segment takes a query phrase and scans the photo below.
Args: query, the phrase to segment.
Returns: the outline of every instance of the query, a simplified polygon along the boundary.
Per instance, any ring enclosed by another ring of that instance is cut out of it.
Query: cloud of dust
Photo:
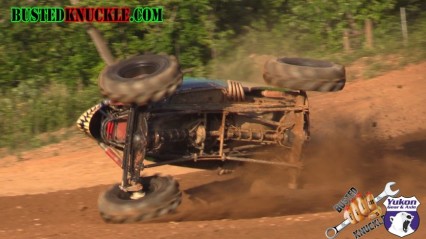
[[[287,174],[285,168],[275,167],[253,164],[247,164],[237,169],[237,173],[232,178],[222,181],[218,181],[186,190],[188,204],[183,205],[182,213],[177,215],[175,220],[207,220],[228,218],[233,219],[299,214],[334,210],[333,205],[337,203],[351,187],[355,187],[362,193],[369,191],[376,195],[382,192],[387,182],[396,181],[395,189],[399,188],[402,194],[407,196],[414,193],[426,195],[426,188],[422,184],[423,180],[419,179],[426,167],[424,159],[421,161],[415,158],[402,148],[398,150],[390,148],[388,142],[371,137],[367,139],[363,137],[370,129],[365,125],[353,125],[349,119],[339,119],[337,123],[330,123],[327,128],[317,130],[313,133],[311,141],[306,145],[303,158],[305,167],[301,175],[302,188],[295,190],[287,189]],[[420,138],[424,139],[423,155],[426,155],[426,131]],[[270,152],[272,155],[283,154],[280,148],[278,151]],[[407,137],[403,142],[409,142],[414,138]],[[331,132],[329,127],[333,127]]]

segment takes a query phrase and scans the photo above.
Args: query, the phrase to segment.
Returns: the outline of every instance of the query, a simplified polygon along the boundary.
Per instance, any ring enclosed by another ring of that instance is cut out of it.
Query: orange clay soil
[[[388,181],[396,181],[394,189],[400,188],[400,195],[408,197],[414,195],[426,205],[426,109],[426,62],[404,68],[373,79],[351,82],[339,93],[315,93],[310,96],[312,139],[305,151],[306,166],[303,175],[303,189],[293,191],[286,189],[285,171],[281,169],[247,165],[240,168],[233,174],[218,177],[217,172],[166,166],[148,170],[143,173],[150,174],[157,172],[175,175],[184,193],[184,201],[175,213],[150,222],[119,225],[106,224],[99,217],[96,204],[98,193],[120,179],[122,173],[94,142],[81,136],[76,136],[66,141],[24,153],[19,160],[14,156],[0,158],[0,238],[91,238],[186,238],[246,238],[325,238],[324,232],[327,227],[339,224],[344,218],[332,208],[353,185],[362,193],[369,191],[376,195],[380,193]],[[395,238],[381,226],[362,238]],[[351,225],[343,231],[338,238],[355,238],[352,232],[368,222],[363,221],[358,225]],[[426,238],[426,225],[421,222],[419,230],[407,238],[417,239]],[[426,218],[426,206],[420,204],[419,215]]]

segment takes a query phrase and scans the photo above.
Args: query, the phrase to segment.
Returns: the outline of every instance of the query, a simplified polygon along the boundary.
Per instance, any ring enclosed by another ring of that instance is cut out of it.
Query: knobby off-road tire
[[[140,178],[145,192],[145,196],[139,199],[130,199],[130,193],[125,192],[120,189],[118,184],[101,193],[98,200],[98,206],[101,216],[105,222],[114,223],[124,223],[140,221],[144,221],[164,215],[174,211],[181,203],[182,194],[179,188],[179,184],[172,177],[168,176],[164,177],[156,175],[155,176]]]
[[[101,73],[99,77],[99,86],[103,95],[115,101],[123,103],[135,103],[139,105],[145,104],[151,102],[155,102],[174,93],[181,84],[183,75],[181,71],[177,60],[174,56],[154,55],[140,55],[128,59],[117,62],[105,68]]]
[[[287,88],[297,90],[327,92],[338,91],[343,89],[346,81],[345,70],[344,66],[330,62],[310,59],[298,58],[278,58],[276,59],[272,59],[266,62],[264,66],[264,72],[263,76],[266,83],[276,87]]]

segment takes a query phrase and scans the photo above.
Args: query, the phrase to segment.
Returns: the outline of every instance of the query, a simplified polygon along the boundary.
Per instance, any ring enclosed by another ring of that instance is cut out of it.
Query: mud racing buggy
[[[329,62],[299,58],[280,58],[268,60],[264,68],[264,81],[268,84],[256,85],[234,81],[223,81],[194,78],[184,78],[176,57],[163,55],[140,55],[119,61],[114,61],[101,35],[95,28],[89,27],[88,32],[91,36],[101,56],[107,65],[99,77],[99,86],[102,93],[107,99],[88,110],[77,120],[77,126],[89,136],[96,140],[110,158],[114,160],[122,170],[121,182],[102,193],[99,198],[98,205],[101,216],[107,222],[117,223],[143,221],[163,215],[175,210],[181,202],[182,194],[176,181],[171,176],[159,176],[141,177],[141,172],[150,168],[167,164],[181,165],[195,167],[205,167],[205,162],[221,167],[228,162],[244,162],[275,165],[283,168],[283,172],[288,174],[288,188],[297,188],[302,166],[301,155],[304,142],[309,138],[309,109],[306,91],[337,91],[343,89],[345,82],[345,70],[343,66]],[[146,164],[145,156],[155,159],[154,163]],[[278,149],[280,153],[266,156],[269,151]]]

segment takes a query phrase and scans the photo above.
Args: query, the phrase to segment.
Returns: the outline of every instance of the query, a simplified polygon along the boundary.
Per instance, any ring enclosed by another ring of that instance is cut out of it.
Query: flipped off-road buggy
[[[109,157],[121,167],[123,172],[121,182],[101,194],[98,201],[99,211],[105,221],[117,223],[147,220],[170,212],[176,209],[181,202],[181,194],[178,183],[171,176],[161,176],[141,177],[141,171],[166,164],[184,165],[194,167],[205,167],[204,161],[222,167],[228,162],[245,162],[276,165],[282,167],[289,177],[288,184],[289,188],[297,188],[302,167],[301,156],[303,144],[309,137],[309,115],[308,100],[305,91],[337,91],[343,89],[345,82],[345,70],[343,66],[329,62],[299,58],[282,58],[272,59],[265,63],[264,80],[268,85],[255,85],[234,81],[222,81],[193,78],[184,78],[176,57],[163,55],[141,55],[118,61],[114,61],[100,34],[96,29],[89,27],[88,31],[107,65],[99,77],[99,84],[102,94],[108,98],[85,112],[77,121],[78,127],[97,141]],[[154,158],[155,163],[145,164],[144,160],[146,156]],[[280,153],[266,156],[268,151],[278,149]]]

